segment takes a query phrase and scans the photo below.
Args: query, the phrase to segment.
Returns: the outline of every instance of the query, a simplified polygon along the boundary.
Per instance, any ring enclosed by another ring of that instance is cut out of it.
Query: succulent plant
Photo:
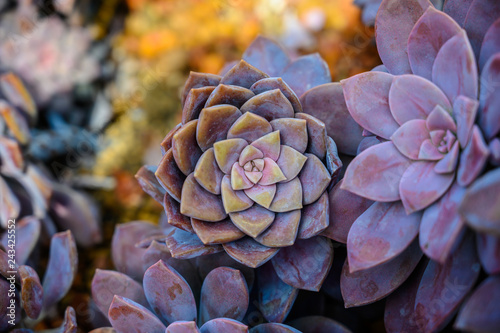
[[[445,13],[438,11],[427,1],[407,0],[403,1],[383,0],[376,18],[376,42],[384,66],[342,81],[347,108],[356,122],[364,128],[365,138],[359,147],[359,154],[348,166],[340,188],[376,202],[350,225],[347,241],[348,259],[344,265],[341,284],[343,296],[348,306],[367,304],[383,298],[402,285],[386,302],[385,327],[390,332],[417,330],[423,332],[437,331],[446,326],[467,295],[474,287],[480,275],[480,261],[486,274],[498,274],[499,224],[494,198],[472,208],[471,195],[484,198],[498,191],[498,179],[494,170],[477,180],[482,173],[498,165],[496,160],[499,128],[498,85],[500,78],[497,70],[500,59],[498,33],[500,18],[500,4],[494,1],[480,0],[469,3],[450,0],[444,4]],[[497,330],[500,326],[500,320],[495,310],[499,304],[484,292],[487,287],[496,295],[499,291],[498,281],[492,276],[482,283],[463,307],[455,324],[458,329],[484,331]],[[476,317],[476,304],[481,304],[481,317]],[[423,252],[428,258],[421,260]]]

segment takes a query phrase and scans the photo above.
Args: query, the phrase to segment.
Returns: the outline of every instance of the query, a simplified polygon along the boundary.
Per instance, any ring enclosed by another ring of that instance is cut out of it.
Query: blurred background
[[[260,34],[274,39],[286,47],[293,56],[317,52],[327,61],[334,82],[367,70],[381,64],[376,52],[373,27],[363,25],[373,23],[372,13],[377,1],[358,1],[358,5],[365,6],[365,13],[351,0],[115,0],[98,1],[90,0],[22,0],[16,1],[0,0],[0,73],[13,72],[20,76],[32,95],[38,108],[38,116],[31,126],[31,143],[26,149],[27,158],[41,164],[57,181],[89,194],[96,203],[101,216],[103,233],[100,245],[79,254],[80,272],[72,290],[61,303],[61,310],[68,305],[74,305],[82,330],[90,329],[97,316],[89,305],[89,286],[95,268],[110,268],[109,248],[114,224],[134,220],[159,221],[163,208],[143,193],[134,176],[142,164],[157,164],[161,156],[159,144],[167,132],[181,119],[179,94],[190,71],[218,73],[226,63],[237,60],[255,37]],[[57,327],[62,319],[56,315],[39,324],[39,328]]]

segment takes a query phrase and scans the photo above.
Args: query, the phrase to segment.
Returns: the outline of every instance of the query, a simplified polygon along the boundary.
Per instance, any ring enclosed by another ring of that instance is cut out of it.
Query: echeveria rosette
[[[388,331],[420,330],[425,332],[439,330],[447,324],[479,277],[480,259],[487,273],[491,272],[484,264],[494,265],[499,261],[492,254],[498,247],[498,238],[490,233],[476,251],[475,236],[465,226],[469,223],[458,211],[467,189],[488,166],[488,158],[494,154],[498,121],[498,89],[491,82],[498,82],[497,62],[494,50],[498,34],[488,33],[488,26],[500,17],[499,2],[480,0],[471,2],[448,1],[444,7],[465,10],[467,18],[459,24],[448,15],[435,9],[429,1],[413,0],[398,1],[386,0],[381,3],[376,22],[378,50],[385,65],[375,71],[358,75],[342,82],[347,106],[354,120],[365,129],[364,135],[375,135],[364,140],[360,146],[360,153],[347,168],[342,188],[376,202],[352,224],[347,240],[348,256],[343,272],[341,285],[346,304],[354,306],[370,303],[387,296],[407,280],[387,301],[385,321]],[[486,327],[499,321],[492,311],[497,307],[493,300],[483,308],[485,316],[479,322]],[[373,287],[365,292],[355,289],[356,281],[369,281]],[[483,67],[475,61],[483,49],[491,55]],[[456,291],[454,298],[444,301],[439,297],[447,288]],[[444,282],[454,280],[458,284],[443,287]],[[430,306],[441,299],[439,310]],[[423,251],[430,259],[421,261]],[[488,17],[484,21],[479,13],[486,13]],[[489,29],[497,29],[494,23]]]
[[[137,176],[146,191],[159,200],[166,191],[163,202],[170,224],[178,228],[165,238],[174,258],[189,258],[224,251],[237,261],[251,267],[258,267],[271,260],[276,272],[281,279],[295,288],[318,290],[330,268],[333,252],[332,242],[319,234],[328,227],[328,189],[340,171],[341,164],[335,143],[327,134],[326,126],[323,122],[304,112],[298,96],[308,94],[307,90],[330,81],[328,69],[324,61],[317,55],[302,56],[292,61],[279,45],[260,36],[249,47],[240,61],[221,76],[191,72],[182,95],[183,107],[182,122],[168,134],[162,144],[164,155],[155,173],[164,190],[158,187],[151,175],[155,168],[143,168]],[[321,253],[312,260],[307,256],[311,252]]]

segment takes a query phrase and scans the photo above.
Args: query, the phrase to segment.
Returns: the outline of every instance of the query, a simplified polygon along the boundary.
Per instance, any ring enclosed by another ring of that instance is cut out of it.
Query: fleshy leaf
[[[472,129],[471,139],[470,140],[460,156],[460,160],[457,175],[457,182],[462,186],[468,186],[481,174],[489,155],[489,150],[477,125],[475,125]]]
[[[16,238],[14,238],[16,243],[15,260],[16,264],[23,265],[28,259],[39,240],[41,229],[41,222],[36,218],[31,216],[27,216],[18,221],[15,221]],[[13,234],[6,231],[1,238],[1,243],[4,249],[11,249],[8,244],[12,244],[12,236],[8,236]]]
[[[194,232],[191,226],[190,219],[188,216],[181,214],[180,208],[180,204],[176,201],[167,193],[164,198],[163,204],[166,215],[167,221],[168,224],[175,227],[190,232]]]
[[[181,201],[182,186],[186,177],[178,167],[175,161],[172,149],[169,149],[162,158],[155,173],[156,177],[160,183],[169,195],[179,202]]]
[[[202,242],[206,245],[210,245],[230,242],[242,238],[245,234],[242,232],[228,219],[215,223],[203,221],[195,219],[191,219],[192,226],[195,232]]]
[[[231,127],[228,132],[227,137],[229,139],[238,138],[243,139],[250,143],[262,137],[263,136],[272,132],[272,128],[268,121],[264,118],[251,112],[247,112],[242,115]]]
[[[200,332],[197,327],[195,321],[178,321],[170,324],[166,329],[165,333],[198,333]]]
[[[452,172],[456,169],[457,164],[459,155],[459,144],[457,140],[453,145],[452,149],[439,161],[435,164],[434,169],[436,173],[444,174]]]
[[[219,318],[228,318],[240,321],[244,318],[249,302],[249,294],[247,285],[241,271],[227,267],[219,267],[210,272],[205,279],[201,290],[200,311],[200,322],[204,323],[212,319]]]
[[[389,104],[389,95],[393,78],[390,74],[378,72],[366,72],[341,81],[346,102],[349,111],[354,120],[365,129],[385,139],[389,139],[392,134],[398,129],[399,125],[393,117]]]
[[[258,36],[245,51],[242,57],[245,61],[263,71],[271,76],[279,76],[284,69],[290,62],[289,57],[281,46],[268,38],[262,36]]]
[[[422,215],[418,213],[407,215],[401,202],[389,203],[383,203],[377,202],[367,209],[363,214],[359,216],[350,229],[347,240],[348,257],[350,270],[351,273],[365,269],[371,268],[389,261],[402,253],[412,242],[418,234],[420,222]]]
[[[136,178],[143,191],[149,195],[158,202],[161,203],[166,192],[165,190],[159,182],[155,175],[156,170],[157,172],[157,167],[152,165],[144,165],[139,169],[135,175],[135,179]]]
[[[166,244],[170,251],[173,258],[182,259],[188,259],[204,255],[206,255],[220,252],[224,249],[219,245],[204,245],[197,235],[184,231],[180,229],[175,229],[175,231],[169,235],[166,239]]]
[[[259,81],[254,84],[250,89],[257,95],[267,91],[278,89],[282,92],[285,97],[289,100],[292,105],[294,112],[302,112],[302,106],[297,96],[289,86],[284,82],[282,78],[278,77],[273,77],[269,78],[266,78]]]
[[[203,153],[197,144],[196,137],[197,120],[193,120],[183,126],[174,134],[172,144],[172,152],[176,163],[179,168],[186,176],[193,172],[199,158]]]
[[[113,300],[109,309],[108,317],[113,327],[120,332],[128,332],[132,330],[137,332],[160,333],[165,333],[166,327],[156,316],[143,306],[129,299],[119,296],[114,296]]]
[[[211,148],[205,151],[198,161],[195,168],[194,173],[194,177],[201,186],[208,191],[214,194],[221,194],[221,185],[222,179],[224,175],[219,168],[215,158],[214,150],[215,149]]]
[[[257,159],[263,159],[264,155],[260,150],[256,148],[253,145],[249,145],[244,148],[239,157],[238,161],[239,165],[243,167],[247,162]]]
[[[181,123],[179,123],[169,131],[160,144],[162,153],[164,155],[168,150],[172,148],[172,142],[174,134],[181,128],[183,124]]]
[[[251,238],[247,237],[245,238],[234,242],[223,244],[224,249],[228,255],[238,262],[250,267],[255,268],[259,267],[272,258],[278,253],[279,249],[267,247],[260,244]]]
[[[465,147],[469,141],[479,105],[477,101],[471,99],[464,96],[458,96],[454,103],[453,111],[453,115],[456,121],[457,125],[457,137],[459,141],[462,148],[466,148]]]
[[[286,212],[297,209],[301,209],[303,200],[302,196],[303,194],[301,183],[298,177],[293,179],[294,180],[284,183],[278,183],[275,196],[273,200],[269,209],[274,212]]]
[[[256,237],[264,231],[274,221],[275,217],[275,213],[255,204],[254,206],[246,210],[239,212],[230,213],[229,215],[233,223],[242,231],[246,234],[252,237]]]
[[[318,53],[314,53],[296,58],[295,60],[286,67],[281,75],[283,79],[299,97],[308,90],[319,85],[331,82],[330,71],[327,64]]]
[[[307,124],[306,120],[302,119],[288,119],[276,119],[270,122],[274,131],[280,131],[281,144],[293,148],[299,152],[303,154],[306,150],[308,145],[308,139]]]
[[[209,321],[204,324],[200,329],[200,333],[248,333],[248,327],[245,325],[235,320],[226,318],[217,318]]]
[[[269,158],[276,162],[280,154],[280,135],[279,131],[274,131],[261,137],[251,143],[252,146],[258,149],[263,153],[265,157]]]
[[[246,88],[250,88],[254,83],[262,79],[270,77],[268,75],[255,67],[251,65],[244,60],[240,60],[237,64],[228,71],[222,78],[219,84],[231,85],[238,86]]]
[[[247,196],[254,201],[265,208],[269,208],[274,197],[276,193],[276,184],[268,185],[262,185],[256,184],[251,188],[244,191]]]
[[[221,197],[211,193],[202,188],[195,179],[193,174],[190,174],[186,179],[183,185],[182,192],[180,209],[182,214],[202,220],[214,222],[223,220],[227,217]]]
[[[274,221],[270,227],[254,239],[265,246],[272,247],[279,247],[292,246],[294,243],[296,238],[301,217],[301,210],[295,210],[289,212],[276,214]]]
[[[183,125],[189,122],[198,118],[208,99],[211,94],[215,88],[214,86],[207,86],[209,87],[196,88],[191,90],[188,95],[183,106],[182,115],[182,123]]]
[[[450,113],[443,108],[438,104],[428,116],[426,120],[426,124],[429,131],[445,131],[444,133],[449,130],[449,131],[456,132],[457,128],[455,122]],[[433,143],[437,145],[439,144],[435,142],[435,137]]]
[[[231,105],[218,105],[209,107],[202,110],[199,117],[196,132],[197,143],[203,152],[213,146],[215,142],[217,142],[226,139],[227,133],[230,128],[234,123],[242,114],[237,108]]]
[[[33,319],[38,318],[41,312],[43,303],[43,289],[39,279],[38,275],[34,269],[29,266],[23,265],[19,267],[19,274],[21,282],[21,294],[22,304],[23,308],[28,316]]]
[[[371,147],[365,150],[352,161],[347,168],[342,186],[342,188],[365,198],[376,201],[388,202],[400,200],[399,186],[402,176],[411,164],[410,160],[399,152],[392,142],[386,142]]]
[[[186,99],[191,89],[195,88],[199,88],[209,86],[216,86],[219,84],[221,77],[217,75],[205,73],[200,73],[191,71],[188,78],[185,83],[182,95],[182,105],[184,105]]]
[[[287,179],[275,161],[265,156],[264,161],[264,168],[262,171],[262,177],[259,181],[259,184],[264,185],[271,185],[283,181]]]
[[[205,107],[206,108],[217,105],[226,104],[232,105],[239,108],[249,99],[255,95],[251,90],[241,87],[230,85],[219,84],[214,90],[207,100]]]
[[[327,169],[318,157],[312,154],[306,154],[307,159],[300,173],[299,177],[302,187],[302,199],[305,206],[313,203],[320,197],[330,184],[331,177]]]
[[[235,191],[232,189],[230,177],[228,176],[224,176],[221,187],[222,200],[224,209],[227,213],[239,212],[245,210],[249,208],[253,205],[253,201],[248,197],[246,195],[244,191]]]
[[[254,186],[254,182],[253,182],[248,178],[246,174],[247,172],[240,166],[238,162],[234,162],[231,172],[231,186],[234,191],[248,189]]]
[[[302,169],[307,160],[307,157],[303,155],[296,150],[286,145],[281,145],[281,152],[277,161],[276,162],[279,168],[280,168],[287,180],[291,180],[295,178],[299,173]]]
[[[281,118],[293,118],[294,114],[294,110],[292,105],[290,102],[281,91],[280,89],[274,89],[276,90],[267,91],[253,97],[246,102],[241,108],[241,112],[251,112],[260,116],[270,121]]]
[[[484,269],[488,274],[493,275],[500,273],[500,237],[493,235],[482,233],[477,233],[476,235],[477,251],[482,265]]]
[[[301,239],[307,239],[315,236],[319,234],[323,231],[328,227],[330,221],[329,212],[329,201],[328,192],[325,191],[318,200],[311,204],[304,207],[300,221],[300,226],[298,236]]]
[[[192,291],[184,278],[174,269],[161,260],[146,270],[143,281],[144,292],[149,303],[154,311],[168,322],[196,320],[197,315],[196,304]]]
[[[463,27],[466,19],[467,14],[471,5],[474,0],[448,0],[444,2],[443,11],[454,19],[459,25]]]
[[[407,157],[414,160],[418,159],[420,148],[424,140],[429,139],[429,133],[427,127],[426,121],[421,119],[414,119],[404,123],[391,137],[392,142],[401,153]]]
[[[479,54],[484,37],[488,29],[500,15],[500,3],[496,1],[486,0],[474,0],[470,6],[464,23],[464,27],[470,40],[472,47],[477,58],[479,58]]]
[[[326,153],[327,137],[326,129],[325,124],[321,121],[308,114],[303,113],[296,114],[296,118],[302,119],[306,120],[307,125],[308,141],[308,145],[307,152],[311,153],[315,155],[320,159],[324,159]]]
[[[491,140],[500,132],[500,89],[498,85],[498,79],[500,76],[500,54],[495,54],[486,64],[481,74],[480,106],[479,119],[479,124],[484,134],[486,139]]]
[[[216,160],[219,167],[225,174],[230,174],[233,164],[239,160],[240,155],[243,150],[248,144],[246,140],[238,138],[220,141],[214,144],[214,151]]]
[[[479,62],[480,73],[481,72],[491,57],[500,52],[500,17],[489,27],[484,37],[480,53]]]
[[[296,288],[315,291],[319,290],[329,271],[333,261],[333,246],[331,241],[326,238],[318,236],[307,240],[297,240],[293,246],[282,248],[272,260],[272,263],[278,276],[286,283]],[[311,253],[315,254],[313,261],[308,257]]]

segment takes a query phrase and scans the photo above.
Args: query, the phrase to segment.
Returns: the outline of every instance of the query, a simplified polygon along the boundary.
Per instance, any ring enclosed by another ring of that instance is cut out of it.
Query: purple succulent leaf
[[[196,323],[193,321],[178,321],[170,324],[166,329],[165,333],[198,333],[200,332],[197,327]]]
[[[141,284],[124,274],[119,272],[107,270],[96,269],[91,286],[92,298],[100,311],[107,316],[109,308],[115,295],[121,296],[132,300],[146,307],[149,307]]]
[[[264,323],[266,324],[261,324],[257,326],[256,326],[249,330],[249,333],[303,333],[298,330],[290,326],[282,324],[276,323]]]
[[[441,160],[436,163],[434,167],[434,171],[439,174],[445,174],[453,172],[456,168],[458,162],[459,154],[460,148],[459,150],[459,145],[458,141],[456,141],[451,149]]]
[[[252,112],[264,118],[269,121],[282,118],[293,118],[294,114],[294,110],[291,103],[281,91],[280,89],[275,89],[273,90],[263,92],[251,98],[240,108],[242,112]]]
[[[462,27],[463,27],[469,10],[471,5],[474,0],[446,0],[444,4],[443,11],[450,16]]]
[[[418,161],[412,164],[405,172],[401,178],[399,189],[401,199],[407,213],[410,214],[414,212],[422,210],[438,200],[449,188],[455,179],[455,173],[441,174],[438,173],[434,170],[435,164],[434,162]]]
[[[443,155],[436,147],[432,142],[432,138],[431,140],[427,139],[429,140],[424,140],[420,148],[419,157],[418,155],[419,160],[440,161],[443,157]],[[431,139],[433,134],[431,131]]]
[[[341,188],[368,199],[375,201],[388,202],[400,200],[400,192],[399,185],[403,175],[412,163],[411,161],[401,154],[392,142],[386,142],[371,147],[365,150],[352,161],[347,168]]]
[[[162,158],[155,173],[155,175],[160,184],[166,191],[169,195],[173,197],[176,201],[181,202],[181,193],[183,184],[186,177],[177,166],[173,156],[172,149],[168,149]]]
[[[456,124],[453,118],[448,111],[447,111],[438,104],[434,109],[428,116],[426,120],[426,124],[429,131],[445,131],[444,134],[447,131],[456,132],[457,130]],[[432,142],[436,143],[435,141]]]
[[[320,159],[324,159],[326,153],[327,147],[327,138],[328,138],[325,124],[321,120],[317,119],[310,115],[305,113],[297,113],[295,118],[306,120],[308,137],[308,145],[307,152],[316,155]]]
[[[349,113],[344,97],[342,86],[338,83],[328,83],[313,88],[309,90],[301,97],[301,101],[304,112],[311,115],[324,122],[326,127],[328,136],[332,137],[337,145],[340,152],[350,155],[355,156],[357,147],[362,139],[362,129],[354,120]]]
[[[358,155],[360,154],[367,149],[373,146],[385,141],[386,140],[380,139],[376,136],[367,136],[366,138],[365,136],[358,146],[356,155]]]
[[[262,265],[273,258],[278,252],[281,249],[277,248],[272,248],[262,245],[249,237],[244,238],[233,242],[223,244],[223,248],[229,256],[238,262],[247,266],[254,268],[260,267]]]
[[[249,293],[248,288],[242,273],[238,270],[227,267],[218,267],[208,274],[203,283],[201,291],[200,308],[200,322],[204,323],[212,319],[219,318],[228,318],[240,321],[243,319],[247,311],[249,302]]]
[[[446,95],[432,82],[424,78],[414,75],[402,75],[394,77],[389,93],[389,101],[390,109],[395,120],[401,125],[413,119],[426,119],[435,108],[438,105],[445,109],[451,111],[452,107]]]
[[[469,37],[473,49],[477,59],[479,59],[480,50],[485,35],[488,29],[500,16],[500,4],[498,1],[486,0],[474,0],[471,4],[464,23],[464,27]]]
[[[68,231],[57,233],[52,237],[50,247],[49,260],[43,281],[44,298],[43,302],[44,308],[49,308],[63,298],[69,290],[76,275],[78,263],[78,258],[76,244],[72,234],[68,229]]]
[[[468,186],[479,176],[483,169],[489,156],[489,150],[477,125],[474,125],[472,131],[471,138],[460,156],[460,160],[458,168],[457,179],[458,184],[462,186]]]
[[[293,245],[297,237],[299,225],[302,221],[301,210],[293,210],[293,211],[281,213],[277,213],[274,220],[269,228],[268,228],[254,239],[265,246],[272,247],[284,247]]]
[[[410,65],[407,54],[408,38],[415,24],[431,4],[428,0],[404,0],[400,1],[392,0],[385,0],[381,3],[375,22],[377,48],[381,59],[389,72],[396,75],[407,74],[411,73]]]
[[[286,283],[291,286],[300,289],[318,291],[326,277],[331,267],[333,260],[333,246],[330,240],[320,236],[304,240],[297,240],[293,246],[287,247],[280,250],[272,260],[272,263],[278,276]]]
[[[497,167],[500,166],[500,138],[496,138],[491,141],[489,145],[490,155],[490,163]]]
[[[205,107],[206,108],[217,105],[226,104],[232,105],[239,108],[249,99],[254,96],[254,93],[249,89],[237,86],[229,85],[219,84],[214,90],[206,102]]]
[[[272,263],[267,263],[257,270],[257,281],[259,289],[257,306],[267,321],[280,323],[284,321],[289,313],[296,299],[299,290],[283,282],[276,273]]]
[[[320,159],[316,155],[310,154],[305,154],[307,159],[300,173],[299,177],[302,189],[302,203],[305,205],[309,205],[315,202],[324,192],[329,186],[331,179],[330,173]]]
[[[184,124],[180,123],[179,123],[169,131],[160,144],[161,148],[162,155],[165,155],[166,152],[172,148],[172,144],[173,136],[179,129]]]
[[[165,325],[152,313],[147,309],[141,305],[129,299],[119,296],[114,296],[113,300],[109,308],[108,317],[113,327],[119,332],[128,332],[133,331],[137,332],[160,333],[165,333],[166,329]]]
[[[290,60],[285,50],[280,45],[269,39],[261,36],[258,36],[246,50],[242,57],[245,61],[273,77],[275,76],[279,76],[285,68],[290,62]]]
[[[488,274],[493,275],[500,273],[500,238],[494,235],[483,233],[476,233],[477,252],[482,265],[484,269]]]
[[[307,121],[303,119],[277,119],[270,122],[274,131],[280,131],[280,140],[281,144],[290,147],[303,154],[307,150],[308,140]]]
[[[500,53],[490,58],[490,59],[485,65],[481,75],[480,99],[479,124],[483,132],[486,139],[491,140],[500,132]]]
[[[275,213],[259,205],[255,205],[250,208],[241,212],[230,213],[230,217],[233,224],[246,234],[254,238],[261,234],[265,230],[272,224],[275,219]]]
[[[212,147],[214,143],[226,139],[226,134],[234,123],[242,114],[240,110],[234,106],[230,105],[214,105],[216,106],[209,107],[202,110],[199,116],[196,134],[197,142],[202,151],[205,151]]]
[[[311,204],[304,207],[300,220],[298,235],[298,239],[307,239],[316,236],[322,232],[328,227],[330,222],[329,211],[329,198],[328,193],[329,192],[325,191],[318,200]]]
[[[182,190],[180,209],[180,212],[184,215],[206,221],[213,222],[223,221],[227,216],[227,214],[224,209],[221,197],[209,192],[202,187],[196,180],[192,172],[186,179],[183,185]]]
[[[413,241],[417,237],[422,214],[418,213],[407,215],[401,202],[387,203],[383,203],[377,202],[365,211],[353,224],[348,234],[347,243],[349,266],[351,273],[373,267],[388,262],[403,252]]]
[[[245,325],[235,320],[227,318],[217,318],[209,321],[202,325],[200,329],[200,333],[248,333],[248,327]]]
[[[198,120],[197,119],[189,122],[183,126],[173,135],[172,146],[172,152],[176,163],[180,170],[187,176],[195,170],[196,163],[202,154],[202,152],[197,143],[196,138],[196,132]]]
[[[43,289],[38,275],[34,269],[29,266],[23,265],[19,267],[19,273],[21,285],[21,292],[22,306],[26,313],[30,318],[34,319],[38,318],[41,312],[43,304]]]
[[[136,178],[143,191],[149,195],[159,203],[162,204],[166,191],[159,182],[155,175],[158,166],[146,165],[141,167],[135,175],[135,179]]]
[[[348,260],[346,260],[342,271],[340,283],[343,298],[346,308],[365,305],[375,302],[387,296],[399,287],[411,274],[421,259],[423,254],[419,247],[417,240],[414,240],[403,252],[387,262],[373,267],[352,273],[350,271]]]
[[[423,77],[429,80],[432,78],[432,70],[433,64],[438,52],[445,42],[461,31],[460,26],[450,17],[432,6],[430,6],[415,24],[409,36],[408,43],[408,56],[412,72],[416,75]]]
[[[66,308],[66,309],[64,317],[64,320],[61,327],[59,328],[59,332],[62,333],[77,333],[78,329],[75,309],[70,306]]]
[[[289,100],[293,107],[295,113],[303,112],[302,106],[297,95],[293,91],[283,79],[279,77],[270,77],[272,78],[267,78],[260,80],[252,85],[250,89],[257,95],[270,90],[280,89],[284,96]]]
[[[151,236],[163,234],[162,230],[156,225],[152,223],[141,221],[131,222],[117,225],[114,232],[111,245],[111,253],[114,264],[117,270],[137,280],[141,280],[145,270],[143,268],[142,258],[147,249],[134,246],[140,241]]]
[[[444,328],[452,317],[466,296],[473,287],[480,273],[480,266],[475,251],[474,236],[469,233],[445,263],[441,264],[431,261],[420,267],[421,269],[400,288],[387,299],[385,313],[385,326],[388,332],[416,331],[421,332],[427,332],[438,331]]]
[[[178,228],[191,233],[195,233],[193,228],[189,217],[185,215],[181,214],[180,204],[170,195],[167,192],[164,197],[163,205],[166,214],[167,222],[169,225],[175,228]]]
[[[166,244],[170,251],[173,258],[182,259],[188,259],[203,255],[211,254],[220,252],[224,249],[219,245],[206,245],[202,243],[202,242],[196,234],[193,234],[180,229],[176,229],[168,236],[166,240]]]
[[[191,89],[188,94],[183,106],[182,115],[182,124],[184,125],[189,122],[198,118],[210,95],[212,94],[216,87],[214,86],[206,86],[208,87],[195,88]]]
[[[307,90],[323,84],[331,82],[331,77],[328,65],[321,57],[318,53],[314,53],[297,58],[286,67],[280,75],[283,79],[290,87],[294,91],[297,96],[301,97]]]
[[[432,71],[432,81],[445,93],[449,100],[453,103],[458,96],[463,95],[472,99],[477,100],[478,94],[478,75],[476,61],[467,34],[463,30],[457,34],[446,42],[439,51],[435,59]]]
[[[465,302],[462,307],[454,324],[454,328],[461,331],[480,332],[496,332],[500,326],[500,316],[498,316],[498,301],[500,298],[500,276],[490,276],[477,287],[469,298]]]
[[[213,245],[230,242],[243,238],[246,235],[241,230],[237,228],[233,222],[228,218],[215,224],[212,222],[207,222],[191,218],[191,224],[196,234],[205,245]]]
[[[379,72],[367,72],[352,77],[341,82],[348,110],[354,120],[366,130],[385,139],[389,139],[399,126],[392,114],[389,105],[389,95],[394,76],[390,74]]]
[[[468,225],[472,228],[481,232],[492,233],[500,237],[500,212],[495,208],[500,206],[500,169],[496,169],[487,173],[472,184],[468,189],[459,209],[460,213],[465,217]]]
[[[29,257],[39,240],[41,228],[41,223],[37,218],[30,216],[23,218],[16,222],[16,237],[15,241],[16,245],[16,254],[15,252],[16,263],[19,265],[25,264]],[[5,232],[2,236],[1,243],[5,249],[9,249],[9,233]]]
[[[460,143],[461,148],[465,148],[470,139],[472,130],[476,117],[479,104],[477,100],[473,100],[467,97],[463,96],[458,96],[454,103],[453,108],[453,115],[457,124],[457,137]]]
[[[340,323],[332,319],[326,317],[318,316],[309,316],[296,319],[288,323],[291,326],[300,331],[304,333],[324,332],[333,333],[350,333],[350,330]]]
[[[220,82],[220,84],[240,86],[248,89],[256,82],[262,79],[269,78],[269,76],[265,73],[250,64],[244,60],[241,60],[236,64],[226,73],[225,73]]]
[[[254,284],[255,278],[255,270],[232,259],[229,255],[224,252],[215,254],[196,258],[195,266],[198,272],[197,274],[204,280],[209,273],[213,270],[219,267],[230,267],[239,270],[244,276],[249,290],[251,290]],[[201,288],[201,282],[200,285]]]
[[[153,310],[167,322],[171,323],[177,321],[185,321],[196,320],[197,315],[196,302],[192,292],[186,280],[173,268],[160,260],[145,272],[143,281],[144,291],[147,299]]]
[[[422,251],[431,259],[441,263],[445,262],[461,239],[465,230],[465,221],[458,213],[458,208],[464,197],[465,193],[465,189],[455,183],[443,197],[424,211],[420,226],[419,240]]]
[[[479,58],[479,65],[480,73],[484,67],[491,57],[500,52],[500,18],[498,18],[489,28],[484,37]]]
[[[400,152],[408,158],[413,160],[417,160],[419,155],[420,148],[424,140],[429,139],[429,132],[426,121],[422,119],[414,119],[404,123],[391,137],[392,142]]]
[[[191,71],[188,78],[185,83],[182,95],[182,105],[184,105],[186,99],[190,91],[195,88],[200,88],[210,86],[216,86],[220,83],[221,77],[217,75],[205,73],[200,73]]]
[[[357,218],[367,210],[374,202],[352,193],[341,188],[343,181],[342,179],[329,193],[329,226],[323,231],[321,235],[329,238],[341,243],[346,244],[350,228]]]

